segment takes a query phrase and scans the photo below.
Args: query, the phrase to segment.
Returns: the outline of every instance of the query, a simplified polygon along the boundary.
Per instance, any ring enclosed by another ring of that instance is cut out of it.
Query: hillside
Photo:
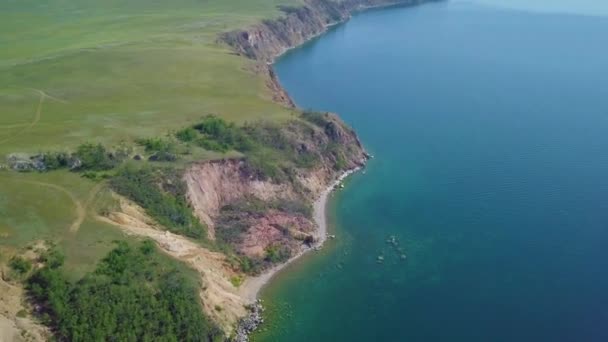
[[[72,308],[63,312],[52,293],[78,301],[79,286],[106,286],[97,276],[117,277],[128,290],[143,276],[159,289],[150,295],[161,296],[165,277],[174,271],[193,285],[179,291],[195,291],[199,294],[210,339],[232,335],[238,321],[246,314],[246,302],[237,291],[246,276],[258,274],[308,247],[317,238],[309,206],[322,189],[343,172],[363,164],[367,157],[355,133],[334,115],[297,111],[266,64],[279,54],[323,32],[327,26],[344,20],[356,10],[391,3],[383,0],[309,1],[284,0],[128,1],[51,0],[45,3],[29,1],[4,1],[0,5],[0,47],[0,80],[0,258],[4,283],[19,290],[20,302],[0,300],[0,323],[11,326],[15,339],[36,340],[51,333],[73,340],[88,334],[87,327],[62,321]],[[132,255],[118,240],[134,246],[146,238],[158,242],[152,252],[161,261],[150,265],[149,275],[131,275],[130,265],[109,271],[118,260],[110,255]],[[32,286],[52,280],[67,284],[45,294]],[[49,250],[64,255],[60,266],[50,267],[46,256]],[[183,262],[168,270],[175,260]],[[119,329],[109,324],[102,329]]]

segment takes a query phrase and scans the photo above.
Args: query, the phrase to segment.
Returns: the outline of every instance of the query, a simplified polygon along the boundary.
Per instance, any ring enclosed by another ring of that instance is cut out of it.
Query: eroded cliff
[[[293,7],[281,7],[284,15],[278,19],[268,20],[243,30],[238,30],[222,34],[220,39],[242,55],[255,60],[269,63],[289,49],[300,45],[326,31],[328,27],[345,21],[358,11],[370,8],[394,5],[414,5],[435,0],[310,0],[305,0],[303,6]]]
[[[319,238],[313,221],[311,204],[321,192],[339,175],[348,170],[364,165],[367,155],[354,132],[333,114],[308,113],[299,119],[283,125],[277,132],[273,130],[271,139],[283,153],[290,155],[279,167],[285,176],[269,177],[256,172],[247,157],[199,163],[190,166],[183,176],[187,187],[187,197],[198,217],[208,225],[209,238],[233,246],[237,254],[248,258],[252,268],[244,270],[256,273],[291,256],[308,247]]]

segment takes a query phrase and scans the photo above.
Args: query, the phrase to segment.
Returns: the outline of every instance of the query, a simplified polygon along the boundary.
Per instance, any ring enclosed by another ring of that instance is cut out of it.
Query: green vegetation
[[[5,171],[0,172],[0,249],[20,249],[38,240],[56,241],[58,251],[43,255],[41,260],[48,266],[38,271],[23,271],[25,275],[36,272],[30,283],[32,296],[45,305],[46,320],[54,327],[58,340],[103,340],[111,330],[115,340],[146,340],[147,332],[162,340],[205,340],[217,336],[209,325],[196,323],[200,308],[186,305],[198,303],[176,284],[180,278],[167,270],[150,246],[134,250],[121,245],[100,262],[114,246],[113,240],[133,241],[114,226],[98,221],[98,211],[113,202],[101,181],[107,179],[113,189],[144,207],[149,215],[175,233],[202,240],[207,234],[185,202],[183,185],[171,170],[190,161],[244,156],[251,175],[280,182],[295,179],[295,167],[313,167],[319,157],[295,143],[290,134],[304,132],[310,124],[294,119],[293,111],[274,103],[265,76],[255,72],[254,62],[235,55],[216,41],[219,33],[253,24],[301,4],[300,0],[163,0],[155,1],[25,0],[0,2],[0,47],[0,82],[0,169],[10,153],[26,155],[25,170],[52,171],[21,174]],[[257,271],[266,260],[236,259],[246,271]],[[136,154],[139,161],[143,150],[150,161],[172,163],[140,163],[138,168],[125,161]],[[294,203],[292,208],[275,206],[277,210],[298,210],[304,215],[310,209]],[[19,272],[28,268],[21,260],[14,265]],[[163,297],[161,289],[168,289],[176,298]],[[219,113],[213,117],[201,117],[203,113]],[[189,326],[206,335],[194,335]],[[129,323],[133,329],[129,331],[122,325]]]
[[[272,245],[267,247],[265,251],[266,253],[265,260],[274,263],[278,263],[286,261],[291,257],[291,253],[290,249],[285,246]]]
[[[85,272],[90,271],[97,261],[113,247],[112,240],[126,238],[116,227],[99,221],[95,217],[98,209],[111,204],[113,199],[97,184],[66,170],[59,170],[54,172],[37,173],[0,172],[0,234],[2,238],[0,244],[0,254],[5,247],[9,250],[23,250],[35,241],[43,240],[54,241],[65,256],[65,264],[64,268],[70,277],[79,277]]]
[[[83,341],[115,340],[124,341],[223,341],[223,336],[219,329],[204,316],[197,293],[197,285],[170,261],[156,251],[153,242],[144,242],[137,248],[121,242],[104,258],[100,261],[95,270],[74,283],[65,278],[60,264],[49,264],[34,273],[27,282],[27,288],[31,299],[43,308],[40,314],[41,320],[52,327],[58,340]]]
[[[205,113],[217,113],[227,121],[240,123],[263,118],[275,121],[290,119],[291,111],[273,102],[271,90],[266,88],[263,76],[252,72],[252,62],[234,54],[217,42],[218,33],[258,23],[261,19],[281,15],[277,5],[297,4],[300,0],[192,0],[126,1],[54,0],[44,1],[0,1],[0,137],[0,247],[21,248],[38,239],[50,239],[58,242],[66,257],[64,269],[70,277],[77,277],[90,269],[111,247],[110,240],[127,238],[118,229],[95,219],[96,202],[106,201],[104,192],[96,191],[97,181],[111,175],[113,171],[66,172],[68,156],[85,143],[102,144],[109,154],[115,154],[117,145],[124,141],[131,146],[138,137],[157,137],[193,124]],[[18,174],[2,170],[8,154],[21,152],[33,155],[46,151],[60,151],[45,155],[45,164],[54,172]],[[217,158],[221,155],[196,149],[190,158],[201,160]],[[80,215],[77,203],[86,210],[84,219],[75,231],[69,231]],[[108,160],[104,157],[94,159],[93,168],[107,168]]]
[[[32,268],[32,263],[28,260],[18,256],[16,256],[10,259],[9,265],[13,271],[17,272],[19,275],[23,275],[28,273]]]
[[[248,172],[260,179],[271,179],[278,183],[290,180],[295,181],[295,168],[311,168],[318,164],[319,156],[311,151],[302,150],[297,141],[288,135],[293,135],[310,133],[311,128],[301,121],[293,120],[286,124],[279,124],[267,121],[258,121],[240,126],[213,115],[207,115],[199,123],[177,132],[175,136],[183,142],[193,143],[205,149],[221,152],[225,152],[233,150],[243,154],[247,163]]]
[[[199,123],[193,126],[192,128],[201,133],[202,136],[196,140],[196,143],[207,149],[225,152],[229,150],[235,150],[241,152],[247,152],[254,148],[253,142],[250,138],[244,131],[234,123],[230,123],[216,116],[208,115]]]
[[[118,193],[132,200],[144,208],[149,215],[172,232],[178,234],[197,239],[204,239],[206,235],[206,229],[193,214],[187,203],[185,196],[185,183],[175,174],[166,169],[154,169],[150,167],[138,167],[131,165],[125,165],[110,181],[111,187]]]
[[[74,155],[82,164],[76,168],[81,170],[102,171],[108,170],[114,168],[118,164],[119,160],[110,155],[105,148],[100,144],[87,143],[79,146],[74,154]]]
[[[231,282],[233,286],[238,288],[243,282],[245,278],[242,276],[232,276],[230,279]]]

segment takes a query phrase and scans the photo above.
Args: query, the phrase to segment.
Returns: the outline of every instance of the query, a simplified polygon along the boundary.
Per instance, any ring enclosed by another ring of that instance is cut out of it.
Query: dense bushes
[[[73,171],[82,171],[87,172],[106,171],[112,169],[118,165],[128,157],[131,149],[125,146],[120,146],[112,151],[107,150],[102,144],[86,143],[77,147],[76,151],[72,153],[66,152],[49,152],[43,153],[29,157],[29,163],[33,165],[31,168],[26,168],[26,170],[33,169],[40,171],[48,171],[60,169],[69,169]]]
[[[33,274],[28,281],[27,287],[30,298],[42,308],[38,313],[44,322],[52,327],[57,339],[63,341],[223,341],[222,332],[203,315],[195,284],[157,253],[154,244],[148,241],[136,248],[122,242],[99,263],[95,271],[86,275],[76,283],[70,283],[63,276],[61,265],[47,265]]]
[[[211,150],[215,150],[223,152],[230,150],[234,150],[244,152],[254,149],[254,143],[244,131],[233,123],[229,123],[219,117],[208,115],[199,123],[191,127],[202,135],[196,141],[197,144],[204,148]],[[193,132],[186,133],[181,131],[177,137],[188,138]]]
[[[128,165],[120,169],[110,181],[111,187],[118,193],[132,200],[144,208],[148,214],[172,232],[192,238],[200,239],[206,237],[206,229],[194,215],[188,206],[185,197],[185,186],[179,177],[171,174],[169,170],[153,169],[149,167],[139,168]]]
[[[115,167],[119,161],[110,155],[103,145],[99,144],[86,143],[86,144],[79,145],[74,155],[80,162],[80,166],[76,168],[83,170],[98,171],[108,170]]]

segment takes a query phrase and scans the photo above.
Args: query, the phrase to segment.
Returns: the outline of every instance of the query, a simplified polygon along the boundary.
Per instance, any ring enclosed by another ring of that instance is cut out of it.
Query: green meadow
[[[28,153],[71,150],[84,142],[100,142],[109,147],[123,142],[132,143],[135,139],[160,136],[192,124],[207,114],[215,114],[230,121],[242,122],[260,119],[281,120],[290,117],[291,111],[272,102],[272,94],[266,89],[263,78],[251,71],[251,61],[233,54],[216,40],[219,33],[280,15],[277,5],[298,4],[297,0],[139,0],[122,1],[62,0],[36,1],[32,0],[5,0],[0,3],[0,165],[9,153]],[[66,254],[66,268],[77,276],[94,268],[94,262],[113,247],[112,241],[124,237],[118,230],[94,219],[96,202],[103,201],[103,185],[66,171],[20,174],[7,170],[0,170],[0,246],[3,253],[10,254],[36,240],[52,240],[59,244]],[[217,156],[211,153],[200,153],[201,158]]]

